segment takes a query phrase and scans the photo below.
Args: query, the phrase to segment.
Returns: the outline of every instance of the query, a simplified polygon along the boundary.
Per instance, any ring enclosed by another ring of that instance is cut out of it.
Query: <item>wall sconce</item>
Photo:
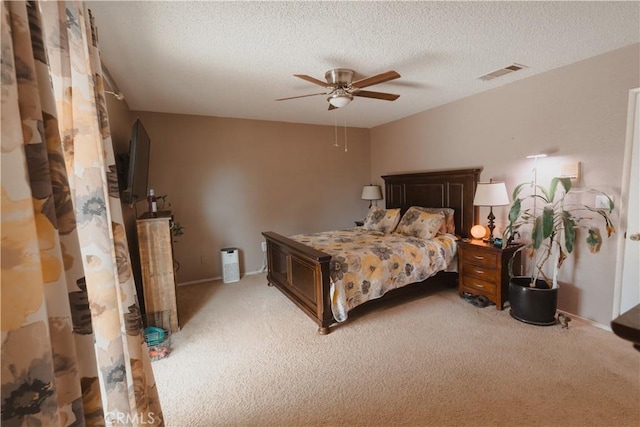
[[[574,185],[580,182],[581,178],[581,162],[577,162],[573,163],[564,163],[560,165],[560,176],[563,177],[569,178]]]
[[[369,208],[371,208],[373,201],[382,200],[382,194],[380,186],[376,185],[367,185],[363,187],[361,199],[370,201]],[[376,204],[377,206],[377,201]]]
[[[494,239],[493,234],[495,227],[494,223],[495,217],[492,211],[492,206],[501,206],[508,205],[509,201],[506,187],[504,182],[492,182],[484,183],[480,182],[477,186],[473,204],[476,206],[490,206],[490,213],[488,217],[490,234],[488,242],[493,243]]]

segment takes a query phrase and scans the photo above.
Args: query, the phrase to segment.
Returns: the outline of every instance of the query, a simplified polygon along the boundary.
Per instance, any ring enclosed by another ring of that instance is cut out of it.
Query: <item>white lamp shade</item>
[[[380,200],[382,199],[382,195],[380,186],[376,185],[368,185],[363,187],[362,196],[361,194],[361,199],[366,200]]]
[[[350,95],[346,94],[337,94],[328,98],[329,103],[334,106],[334,107],[339,108],[343,107],[347,105],[351,102],[352,98]]]
[[[479,206],[500,206],[509,204],[509,200],[505,184],[504,182],[491,182],[487,183],[478,183],[474,199],[474,205]]]

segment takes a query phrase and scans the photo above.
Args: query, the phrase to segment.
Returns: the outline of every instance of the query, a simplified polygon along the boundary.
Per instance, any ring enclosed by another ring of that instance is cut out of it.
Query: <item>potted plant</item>
[[[539,325],[552,325],[556,323],[555,315],[556,311],[558,286],[557,276],[566,258],[574,251],[580,229],[586,230],[586,243],[592,253],[598,252],[602,242],[602,236],[595,220],[603,220],[608,238],[615,230],[610,215],[614,208],[613,200],[607,195],[599,191],[589,190],[593,193],[601,195],[606,199],[607,209],[598,209],[582,204],[574,203],[567,199],[572,189],[570,178],[552,178],[549,188],[533,183],[522,183],[514,189],[512,203],[509,213],[509,223],[504,232],[503,241],[505,245],[525,227],[531,229],[531,241],[516,252],[523,251],[530,257],[531,276],[513,277],[510,264],[509,269],[511,277],[509,287],[510,315],[523,322]]]

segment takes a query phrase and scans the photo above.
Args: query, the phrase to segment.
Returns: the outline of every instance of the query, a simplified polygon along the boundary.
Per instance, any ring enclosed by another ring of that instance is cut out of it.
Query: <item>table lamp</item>
[[[382,200],[382,195],[380,186],[376,185],[367,185],[363,187],[361,199],[370,201],[369,208],[371,208],[373,201]]]
[[[493,243],[494,239],[493,234],[495,227],[494,223],[495,217],[492,210],[493,206],[501,206],[508,205],[509,201],[506,187],[504,182],[486,182],[484,183],[480,182],[477,186],[474,199],[474,206],[486,206],[490,207],[490,213],[487,218],[489,222],[488,227],[490,231],[488,242]]]

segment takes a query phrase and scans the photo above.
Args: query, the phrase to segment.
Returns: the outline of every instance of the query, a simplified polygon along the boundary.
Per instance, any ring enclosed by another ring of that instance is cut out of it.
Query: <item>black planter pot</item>
[[[553,289],[549,289],[543,280],[537,280],[536,287],[530,287],[531,277],[515,277],[510,280],[509,287],[509,292],[510,312],[511,316],[520,321],[535,325],[544,326],[553,325],[557,322],[555,317],[557,306],[557,288]]]

